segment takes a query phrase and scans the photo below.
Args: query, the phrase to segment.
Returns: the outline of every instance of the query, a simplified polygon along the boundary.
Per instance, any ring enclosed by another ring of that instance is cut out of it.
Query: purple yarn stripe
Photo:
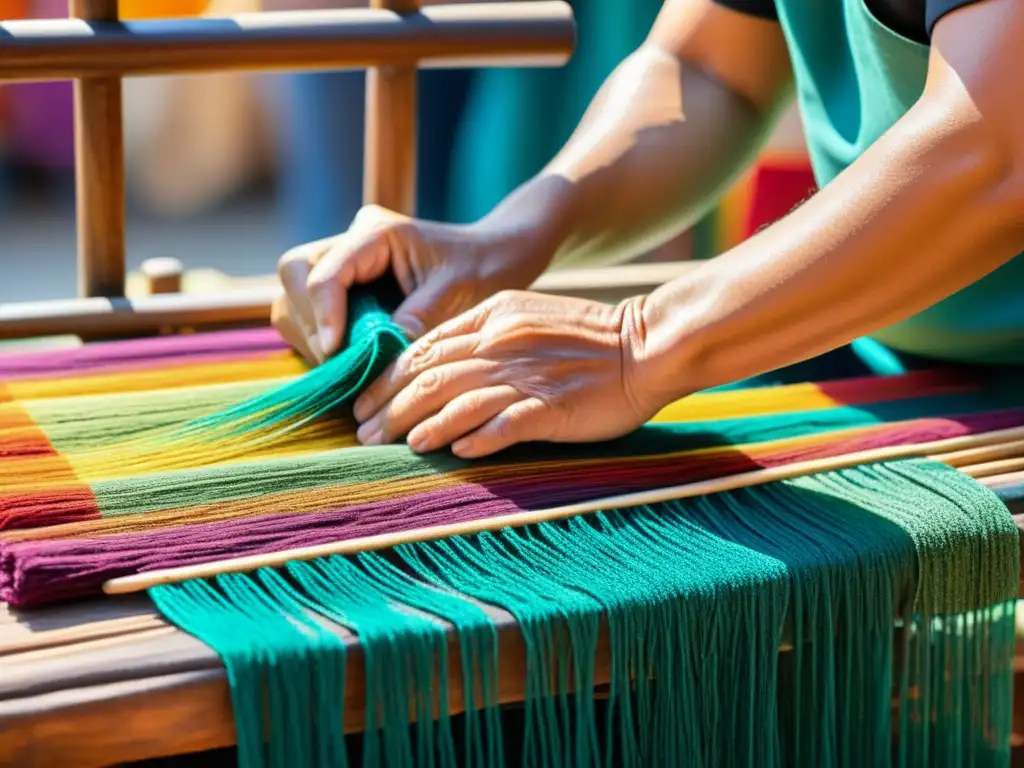
[[[210,357],[234,353],[252,353],[286,349],[287,345],[275,330],[268,328],[251,329],[156,337],[142,339],[95,343],[72,349],[0,354],[0,377],[6,380],[40,377],[48,374],[82,372],[125,364],[152,362],[163,360],[176,364],[183,357],[205,356]]]
[[[18,608],[97,593],[105,580],[129,574],[249,554],[257,554],[427,526],[487,518],[525,509],[521,503],[502,496],[498,486],[460,485],[413,497],[356,505],[317,513],[271,515],[155,531],[143,534],[125,534],[78,540],[73,539],[0,544],[0,598]],[[554,504],[559,494],[547,494],[545,498]]]
[[[683,457],[653,456],[640,463],[622,462],[610,456],[607,464],[582,470],[535,474],[448,487],[410,497],[376,501],[319,512],[275,514],[81,539],[63,539],[0,543],[0,598],[15,606],[24,607],[97,593],[103,582],[111,578],[147,571],[386,533],[478,519],[647,488],[735,474],[762,466],[778,466],[804,460],[851,453],[885,445],[914,444],[1024,424],[1024,411],[999,411],[951,419],[924,419],[820,445],[799,447],[748,455],[739,450],[694,461]]]

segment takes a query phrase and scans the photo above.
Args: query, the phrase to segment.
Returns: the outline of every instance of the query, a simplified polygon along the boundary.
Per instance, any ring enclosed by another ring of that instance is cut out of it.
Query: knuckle
[[[353,220],[352,228],[365,232],[391,234],[412,226],[412,220],[382,206],[375,204],[368,204],[360,208]]]
[[[430,369],[437,360],[438,356],[438,346],[435,342],[435,334],[431,332],[421,338],[410,350],[409,363],[409,372],[413,374],[418,374],[426,372]]]
[[[301,246],[287,250],[279,259],[277,265],[278,275],[283,276],[285,271],[291,269],[295,264],[308,262],[308,258],[304,250]]]
[[[496,417],[494,425],[495,429],[495,434],[502,440],[508,440],[513,437],[517,423],[517,417],[512,413],[505,412]]]
[[[485,405],[483,396],[479,392],[475,391],[462,396],[457,404],[457,412],[460,414],[469,414],[481,410]]]
[[[437,393],[443,388],[444,382],[444,378],[442,374],[435,369],[428,369],[419,375],[416,380],[414,386],[415,394],[420,397],[431,396]]]
[[[384,218],[388,211],[386,208],[374,203],[362,205],[354,218],[354,222],[367,223]]]
[[[424,442],[432,444],[444,441],[446,435],[450,433],[453,422],[451,415],[442,411],[431,418],[421,423],[418,428],[420,440]]]

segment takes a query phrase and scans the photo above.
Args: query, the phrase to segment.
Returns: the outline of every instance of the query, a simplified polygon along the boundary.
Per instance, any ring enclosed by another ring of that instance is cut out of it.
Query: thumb
[[[307,288],[316,322],[320,344],[326,357],[338,350],[345,333],[347,317],[347,294],[354,284],[369,282],[381,276],[388,268],[390,261],[387,239],[375,233],[355,234],[347,233],[339,238],[329,252],[315,264],[308,277]]]
[[[453,287],[449,281],[439,277],[434,277],[412,291],[393,314],[392,318],[394,322],[405,330],[410,339],[418,338],[439,325],[459,314],[459,308],[453,300]]]

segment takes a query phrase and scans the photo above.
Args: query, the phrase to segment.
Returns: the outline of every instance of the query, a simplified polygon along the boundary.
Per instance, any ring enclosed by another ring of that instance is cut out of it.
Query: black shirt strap
[[[777,19],[777,13],[775,4],[775,0],[713,0],[717,4],[750,15],[766,19]]]

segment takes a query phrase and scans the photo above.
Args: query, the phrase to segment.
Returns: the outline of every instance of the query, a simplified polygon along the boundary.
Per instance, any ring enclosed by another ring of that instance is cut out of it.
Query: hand
[[[347,291],[354,285],[374,281],[391,268],[406,297],[393,318],[414,338],[466,310],[500,290],[513,287],[527,287],[546,267],[550,259],[521,232],[504,235],[482,226],[455,226],[411,219],[374,205],[361,209],[348,232],[294,248],[280,259],[278,271],[285,292],[273,305],[272,321],[284,338],[312,363],[321,363],[337,350],[345,334]]]
[[[355,403],[359,440],[366,445],[385,444],[407,434],[409,446],[420,453],[452,445],[453,453],[464,458],[480,457],[524,441],[579,442],[611,439],[639,427],[664,405],[643,383],[644,337],[641,315],[643,298],[613,306],[584,300],[506,290],[418,339]]]

